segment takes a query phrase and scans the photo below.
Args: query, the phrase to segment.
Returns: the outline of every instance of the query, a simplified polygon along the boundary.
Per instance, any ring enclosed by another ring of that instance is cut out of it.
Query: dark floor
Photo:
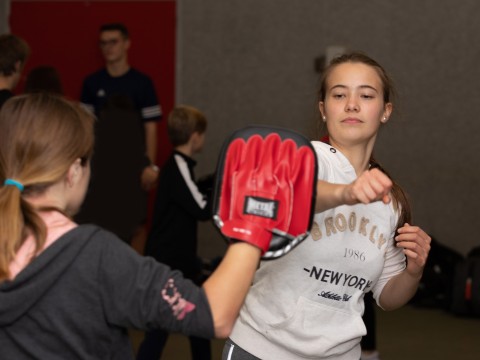
[[[378,334],[377,341],[382,360],[418,360],[422,359],[449,360],[480,360],[480,319],[470,319],[457,317],[440,310],[417,308],[409,306],[390,312],[377,311],[377,320]]]
[[[407,306],[402,309],[390,312],[377,311],[377,342],[382,360],[480,360],[480,319],[467,319],[453,316],[441,310],[433,309],[424,309]],[[188,339],[180,335],[171,335],[161,360],[190,360]],[[213,355],[212,360],[220,360],[223,346],[223,340],[212,340]],[[137,348],[143,333],[132,331],[132,342]]]

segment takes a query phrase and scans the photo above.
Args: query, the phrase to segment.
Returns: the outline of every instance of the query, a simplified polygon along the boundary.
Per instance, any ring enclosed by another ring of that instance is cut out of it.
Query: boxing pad
[[[262,249],[262,259],[274,259],[284,255],[290,251],[309,235],[314,213],[316,189],[317,163],[315,151],[309,141],[303,136],[288,129],[258,126],[250,126],[234,132],[225,142],[221,151],[217,166],[212,207],[214,223],[228,241],[245,241]]]

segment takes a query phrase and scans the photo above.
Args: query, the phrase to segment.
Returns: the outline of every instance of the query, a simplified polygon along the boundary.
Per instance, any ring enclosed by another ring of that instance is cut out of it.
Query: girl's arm
[[[238,242],[230,245],[222,261],[218,267],[203,285],[205,291],[209,302],[212,313],[216,337],[221,338],[228,337],[231,331],[250,286],[259,262],[261,251],[259,248],[244,242]]]
[[[431,238],[422,229],[417,226],[406,224],[398,230],[399,234],[395,239],[397,246],[403,248],[407,259],[407,265],[404,271],[391,279],[387,283],[383,289],[380,298],[380,305],[385,310],[394,310],[404,305],[412,298],[416,291],[420,280],[422,276],[424,268],[430,249]]]
[[[372,202],[381,200],[385,203],[390,203],[390,198],[389,193],[392,186],[392,182],[387,175],[375,167],[374,169],[365,171],[353,182],[349,184],[338,184],[330,183],[320,180],[317,181],[317,193],[315,211],[317,213],[342,205],[353,205],[359,203],[367,204]]]

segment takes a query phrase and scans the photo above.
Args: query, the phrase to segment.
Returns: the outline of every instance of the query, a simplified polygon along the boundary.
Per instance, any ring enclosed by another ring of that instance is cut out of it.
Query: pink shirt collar
[[[18,251],[15,257],[10,263],[9,267],[11,279],[13,279],[30,263],[33,258],[37,256],[67,232],[78,226],[77,224],[67,217],[60,213],[55,211],[43,212],[39,214],[47,226],[47,235],[45,244],[41,250],[35,254],[35,242],[33,236],[29,236]]]

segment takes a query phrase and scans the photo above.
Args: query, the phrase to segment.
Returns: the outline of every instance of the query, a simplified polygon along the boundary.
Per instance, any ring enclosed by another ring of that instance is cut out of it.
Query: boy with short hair
[[[12,91],[17,85],[26,61],[30,53],[30,49],[27,43],[19,37],[12,34],[4,34],[0,36],[0,109],[4,102],[14,95]]]
[[[169,115],[167,125],[169,137],[174,149],[171,155],[162,168],[160,175],[155,202],[152,227],[145,246],[145,255],[154,257],[155,259],[183,272],[184,276],[198,284],[202,282],[201,271],[197,255],[197,222],[210,219],[211,215],[209,199],[200,190],[195,180],[194,169],[196,162],[192,157],[202,150],[205,139],[205,133],[207,126],[207,121],[203,113],[194,107],[182,105],[173,109]],[[168,332],[155,330],[146,333],[144,341],[141,345],[137,359],[159,359],[168,337]],[[191,351],[193,359],[210,359],[210,341],[190,336]]]

